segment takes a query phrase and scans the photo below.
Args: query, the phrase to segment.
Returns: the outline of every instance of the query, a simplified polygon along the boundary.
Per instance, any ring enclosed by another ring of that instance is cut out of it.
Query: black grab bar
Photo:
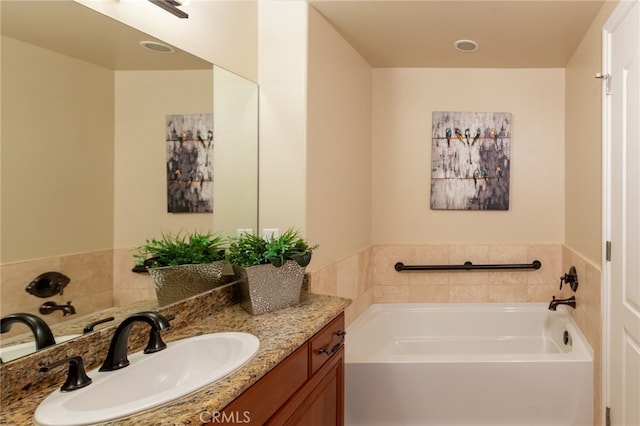
[[[405,265],[401,261],[395,264],[395,270],[399,272],[406,271],[432,271],[455,270],[463,270],[467,271],[474,270],[519,270],[532,269],[536,270],[540,268],[542,264],[539,260],[535,260],[530,264],[486,264],[474,265],[472,262],[468,261],[461,265]]]

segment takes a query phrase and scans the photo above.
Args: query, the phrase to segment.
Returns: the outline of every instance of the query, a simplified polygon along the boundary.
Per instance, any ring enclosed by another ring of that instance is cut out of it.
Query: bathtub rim
[[[506,362],[594,362],[594,353],[585,336],[569,312],[567,307],[560,305],[556,312],[548,310],[548,304],[539,302],[502,302],[500,303],[380,303],[371,305],[346,328],[347,334],[345,349],[345,364],[365,363],[369,364],[445,362],[477,362],[481,363]],[[457,312],[458,311],[486,311],[511,312],[515,311],[530,312],[548,311],[549,314],[559,316],[565,321],[573,339],[573,351],[566,353],[538,353],[474,354],[398,354],[388,355],[354,353],[349,342],[371,319],[375,315],[382,312],[403,311],[420,311],[420,310]]]

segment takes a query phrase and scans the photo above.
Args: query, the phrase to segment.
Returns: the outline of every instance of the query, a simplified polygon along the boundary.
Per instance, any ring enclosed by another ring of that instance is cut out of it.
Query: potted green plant
[[[240,287],[242,295],[241,306],[249,313],[257,315],[297,304],[299,301],[305,269],[311,259],[312,252],[318,245],[310,246],[295,229],[289,229],[277,237],[271,236],[266,238],[244,232],[239,237],[231,238],[227,252],[226,259],[232,266],[237,279],[240,280]]]
[[[134,255],[136,262],[136,270],[146,269],[152,276],[160,305],[163,306],[212,289],[219,284],[225,260],[225,248],[226,240],[213,234],[196,232],[188,233],[179,232],[175,234],[169,233],[163,233],[161,238],[151,238],[146,240],[145,244],[135,248]]]

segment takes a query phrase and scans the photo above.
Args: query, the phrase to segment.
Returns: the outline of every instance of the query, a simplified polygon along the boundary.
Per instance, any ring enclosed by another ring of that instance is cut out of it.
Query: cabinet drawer
[[[331,357],[337,353],[344,343],[345,335],[344,314],[342,313],[309,340],[309,354],[310,364],[309,376],[315,374]]]
[[[254,425],[262,425],[289,399],[291,395],[307,381],[308,361],[307,354],[308,348],[306,342],[270,372],[253,385],[230,404],[222,410],[220,417],[211,422],[217,424],[231,424],[238,419],[250,418],[250,421],[242,421]],[[228,423],[224,419],[229,419]]]

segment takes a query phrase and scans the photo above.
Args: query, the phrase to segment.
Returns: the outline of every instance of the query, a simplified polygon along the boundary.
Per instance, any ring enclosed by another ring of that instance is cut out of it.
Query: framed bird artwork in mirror
[[[166,139],[167,161],[166,165],[167,181],[167,212],[172,213],[205,213],[213,211],[213,155],[214,149],[213,114],[190,114],[188,115],[166,115]]]

